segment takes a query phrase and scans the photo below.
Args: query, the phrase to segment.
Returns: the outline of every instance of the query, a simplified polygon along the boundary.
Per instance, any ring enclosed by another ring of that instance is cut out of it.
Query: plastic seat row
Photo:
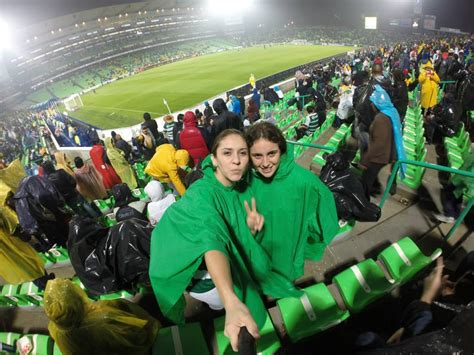
[[[32,281],[17,285],[6,285],[0,286],[0,307],[38,307],[43,306],[44,300],[44,290],[39,289]],[[136,286],[134,290],[124,290],[98,296],[91,296],[87,291],[87,290],[78,277],[73,277],[72,281],[84,290],[92,300],[104,300],[125,299],[132,300],[135,296],[147,294],[152,292],[150,287],[140,284]]]
[[[327,117],[321,126],[319,126],[313,134],[309,136],[305,136],[301,138],[298,142],[305,143],[311,143],[315,140],[327,130],[332,124],[335,118],[335,114],[333,110],[327,114]],[[295,159],[298,159],[309,147],[303,146],[295,146],[294,155]],[[341,134],[345,134],[347,132],[341,133],[339,130],[334,133],[339,138],[346,138],[338,136]]]
[[[337,274],[332,281],[334,286],[327,287],[323,282],[304,289],[305,294],[300,299],[294,298],[285,298],[277,301],[288,337],[294,342],[315,334],[340,323],[347,319],[351,313],[359,313],[372,303],[385,295],[397,286],[406,283],[438,257],[442,254],[439,248],[430,256],[425,256],[410,237],[405,237],[385,249],[378,255],[377,262],[372,259],[365,260]],[[337,292],[344,304],[340,305],[337,300]]]
[[[347,139],[351,134],[351,125],[342,124],[325,145],[334,148],[338,150],[345,145]],[[326,158],[323,156],[329,152],[325,150],[320,150],[313,158],[312,162],[324,166],[326,163]],[[328,117],[325,123],[331,118],[328,113]],[[329,126],[333,122],[328,122],[327,125]],[[334,120],[334,112],[331,119]]]
[[[66,265],[70,264],[70,260],[68,252],[66,248],[58,246],[56,246],[43,253],[39,253],[40,258],[44,261],[46,270],[47,269],[53,266]]]
[[[51,337],[47,335],[35,334],[30,334],[22,335],[18,333],[6,332],[0,332],[0,343],[2,343],[13,348],[16,348],[17,342],[21,337],[27,337],[31,344],[32,348],[29,354],[40,355],[61,355],[62,353],[59,348]],[[0,349],[0,355],[5,355],[14,353],[8,351],[2,352]],[[19,353],[18,349],[16,353]]]
[[[465,131],[464,124],[462,122],[461,126],[457,134],[453,137],[444,137],[444,146],[446,150],[448,159],[449,166],[452,168],[459,169],[463,164],[465,159],[470,152],[471,143],[470,141],[468,132]]]
[[[426,140],[424,136],[423,117],[422,119],[421,108],[419,105],[414,108],[408,107],[404,122],[403,135],[403,143],[406,155],[409,160],[419,161],[421,162],[425,161],[427,151],[425,147]],[[406,170],[406,174],[404,179],[397,177],[398,181],[413,189],[417,189],[421,184],[426,169],[423,167],[408,165]]]
[[[94,200],[94,203],[99,209],[103,215],[106,215],[112,211],[115,205],[115,200],[113,196],[103,200]],[[137,198],[138,198],[143,201],[149,202],[151,200],[150,199],[146,193],[143,188],[138,188],[133,190],[132,191],[132,195]]]
[[[337,274],[333,279],[333,285],[328,286],[322,282],[303,289],[304,295],[299,298],[289,297],[278,300],[277,305],[287,335],[292,342],[296,342],[335,326],[349,318],[352,313],[358,313],[370,304],[385,295],[396,286],[407,282],[427,266],[441,254],[441,250],[437,249],[431,256],[425,256],[409,237],[405,237],[384,250],[378,255],[377,262],[372,259],[365,260]],[[174,326],[161,329],[154,344],[153,353],[205,355],[209,352],[200,323],[190,323],[183,326]],[[274,354],[281,346],[280,340],[270,317],[268,315],[264,326],[260,331],[261,338],[257,343],[257,354]],[[221,317],[213,320],[215,344],[218,350],[218,354],[233,354],[228,338],[224,334],[225,317]]]

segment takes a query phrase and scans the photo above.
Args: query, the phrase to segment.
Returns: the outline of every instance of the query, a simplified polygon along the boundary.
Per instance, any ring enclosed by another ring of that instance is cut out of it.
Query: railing
[[[388,197],[389,191],[395,180],[400,166],[402,164],[412,165],[449,173],[456,174],[470,178],[474,178],[474,173],[472,172],[466,171],[429,163],[410,160],[398,160],[394,165],[389,179],[381,200],[379,207],[382,209]],[[448,240],[453,234],[462,222],[474,204],[474,197],[470,198],[470,199],[453,226],[443,239]],[[287,141],[288,144],[304,146],[326,150],[334,152],[338,150],[335,148],[317,144],[313,144],[290,141]]]
[[[388,196],[390,189],[394,182],[396,178],[400,165],[403,164],[418,166],[434,170],[441,171],[449,173],[456,174],[470,178],[474,178],[474,173],[458,169],[454,169],[452,168],[424,162],[409,160],[398,160],[394,165],[389,179],[385,190],[379,206],[381,210]],[[446,235],[444,239],[448,240],[459,226],[462,222],[467,214],[470,210],[474,204],[474,197],[470,198],[470,199],[453,226],[450,230]]]

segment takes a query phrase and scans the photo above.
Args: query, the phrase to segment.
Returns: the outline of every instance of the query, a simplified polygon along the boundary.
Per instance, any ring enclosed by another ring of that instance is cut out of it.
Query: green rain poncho
[[[122,181],[128,185],[130,189],[135,189],[138,185],[136,180],[135,175],[130,165],[125,158],[122,152],[117,148],[113,145],[112,138],[108,137],[105,139],[106,153],[112,166]]]
[[[229,260],[236,294],[248,307],[259,327],[263,326],[266,316],[266,310],[260,296],[260,292],[277,298],[289,296],[302,296],[287,279],[273,272],[269,258],[248,229],[243,205],[239,198],[238,193],[245,195],[241,190],[241,185],[234,187],[225,187],[215,177],[209,157],[203,163],[204,177],[193,184],[181,200],[170,206],[154,230],[152,236],[149,276],[161,310],[166,317],[177,323],[182,323],[185,305],[183,293],[191,281],[192,277],[203,261],[203,256],[207,251],[216,250],[225,254]]]
[[[336,208],[333,196],[329,189],[311,172],[296,164],[290,152],[282,155],[279,167],[273,178],[269,180],[264,178],[255,171],[252,175],[250,183],[251,193],[255,198],[258,212],[264,216],[265,220],[263,232],[259,233],[256,238],[271,258],[274,269],[292,281],[304,274],[304,259],[318,260],[322,257],[324,250],[338,232],[339,228]]]

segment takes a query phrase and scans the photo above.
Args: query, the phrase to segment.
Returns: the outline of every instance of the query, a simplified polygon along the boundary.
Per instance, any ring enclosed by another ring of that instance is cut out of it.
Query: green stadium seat
[[[392,277],[396,282],[401,284],[405,283],[414,277],[417,273],[423,269],[442,254],[442,252],[439,248],[434,251],[431,256],[425,256],[410,237],[405,237],[385,249],[378,255],[378,259],[382,262]]]
[[[349,312],[339,308],[334,298],[327,287],[323,282],[304,289],[305,295],[299,298],[289,297],[278,300],[277,304],[282,316],[283,322],[287,333],[290,339],[295,342],[334,326],[340,323],[349,317]]]
[[[390,291],[393,285],[385,276],[379,265],[372,259],[368,259],[338,274],[333,278],[333,282],[338,288],[345,304],[350,311],[356,313],[360,312],[371,303],[383,296]]]
[[[16,342],[20,337],[21,339],[21,334],[10,332],[0,332],[0,343],[3,343],[8,345],[14,347],[16,346]],[[13,354],[11,353],[4,352],[0,350],[0,355],[4,355]]]
[[[133,196],[133,197],[138,198],[142,201],[150,202],[151,201],[147,194],[146,193],[143,188],[138,188],[131,191]]]
[[[183,326],[174,326],[160,329],[153,346],[152,353],[154,355],[168,354],[183,355],[206,355],[210,354],[199,323],[190,323]]]
[[[94,200],[94,204],[98,207],[102,214],[105,215],[111,212],[115,204],[115,201],[113,196],[112,196],[107,199],[101,200]]]
[[[260,334],[260,338],[256,344],[258,354],[267,355],[271,355],[276,353],[280,349],[281,345],[271,320],[268,314],[266,321],[263,327],[259,332]],[[226,355],[235,354],[232,349],[228,338],[224,334],[225,317],[221,317],[214,320],[214,327],[216,334],[216,339],[218,351],[218,354],[222,355]]]
[[[21,301],[20,296],[19,298],[18,291],[19,285],[15,285],[7,284],[8,285],[3,285],[1,290],[0,299],[4,305],[9,306],[18,306],[18,305]]]
[[[54,341],[50,336],[37,334],[29,334],[27,335],[26,335],[30,340],[33,346],[33,348],[31,352],[31,354],[42,355],[53,355],[54,347]]]
[[[39,289],[33,282],[26,282],[22,284],[21,284],[18,291],[18,297],[24,299],[29,302],[38,306],[43,304],[43,302],[44,290]]]
[[[99,300],[108,300],[125,299],[129,300],[133,299],[134,296],[135,295],[127,291],[121,290],[123,291],[120,291],[113,293],[101,295],[99,296]]]

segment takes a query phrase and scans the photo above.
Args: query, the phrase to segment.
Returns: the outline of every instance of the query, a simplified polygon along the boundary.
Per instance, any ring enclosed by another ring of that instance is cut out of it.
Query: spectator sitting
[[[175,196],[170,193],[166,194],[163,185],[159,182],[155,180],[151,180],[144,189],[151,200],[147,207],[148,215],[150,223],[154,226],[159,222],[168,207],[176,201]]]
[[[148,221],[146,217],[146,209],[147,203],[138,199],[133,196],[129,187],[125,184],[119,184],[114,186],[112,190],[112,194],[115,200],[115,207],[113,212],[115,216],[115,219],[119,222],[129,219],[134,218],[140,219],[144,221]]]
[[[63,279],[58,279],[48,282],[44,298],[44,310],[49,320],[48,327],[49,332],[63,354],[92,353],[112,354],[123,353],[133,354],[146,353],[150,350],[160,327],[159,322],[147,314],[142,308],[124,299],[95,301],[91,301],[83,290],[69,280]]]
[[[135,175],[131,167],[125,158],[123,151],[119,150],[114,146],[112,138],[108,137],[105,141],[106,149],[106,153],[109,160],[114,169],[117,173],[123,183],[125,183],[132,189],[137,188],[137,183]]]
[[[309,106],[306,108],[308,115],[306,118],[305,123],[296,128],[296,140],[298,140],[304,136],[309,136],[313,135],[317,128],[319,123],[318,114],[313,110],[315,110],[314,106]]]
[[[56,163],[57,168],[60,169],[64,170],[67,173],[72,176],[74,176],[74,172],[70,165],[69,161],[68,161],[66,156],[65,153],[57,152],[53,154],[55,155],[54,156]]]
[[[75,174],[75,178],[77,183],[77,189],[82,196],[88,200],[91,201],[98,199],[103,199],[107,197],[107,193],[105,188],[103,182],[102,178],[94,167],[84,162],[81,157],[76,157],[74,160],[76,168]]]
[[[124,156],[127,161],[130,161],[131,159],[132,148],[131,147],[125,140],[123,140],[120,134],[116,134],[113,130],[112,133],[112,137],[114,140],[115,147],[119,149],[124,152]]]
[[[99,140],[95,141],[93,146],[89,153],[89,154],[94,165],[98,172],[101,174],[105,188],[109,190],[116,184],[122,183],[119,177],[109,162],[105,161],[108,160],[106,154],[104,147],[101,145]]]
[[[192,158],[196,166],[200,162],[209,154],[208,143],[206,140],[207,135],[205,130],[200,130],[197,126],[197,120],[195,114],[191,111],[187,111],[184,116],[184,128],[179,135],[179,139],[181,148],[187,150]]]
[[[149,162],[145,170],[146,173],[162,183],[167,183],[175,192],[181,196],[185,193],[186,189],[180,176],[180,172],[186,171],[188,169],[189,157],[189,153],[185,150],[177,150],[170,144],[163,144],[157,148],[153,157]]]
[[[253,98],[252,97],[249,101],[247,111],[247,116],[250,123],[252,124],[257,121],[260,117],[259,116],[259,109]]]
[[[83,215],[85,214],[83,209],[85,202],[81,195],[76,191],[76,182],[74,178],[70,175],[66,173],[63,169],[56,169],[52,161],[45,161],[42,165],[44,175],[63,197],[67,205],[77,213]]]

